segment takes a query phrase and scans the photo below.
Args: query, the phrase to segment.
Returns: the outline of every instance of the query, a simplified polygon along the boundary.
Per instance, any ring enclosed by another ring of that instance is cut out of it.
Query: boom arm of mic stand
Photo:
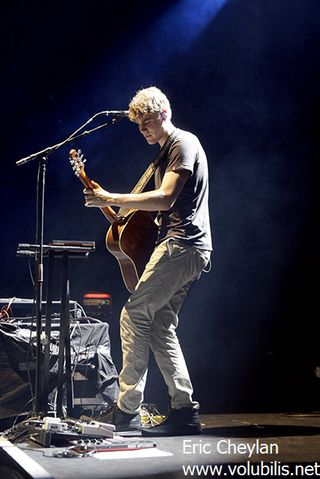
[[[41,156],[47,156],[57,150],[61,147],[73,140],[89,134],[99,129],[109,125],[111,122],[106,122],[94,128],[85,131],[80,134],[77,134],[97,117],[101,115],[105,115],[105,111],[101,111],[94,115],[66,138],[66,139],[54,145],[45,148],[39,151],[21,159],[15,162],[17,166],[19,166],[27,163]],[[116,118],[112,119],[111,124],[113,124],[121,120],[123,117],[115,119]]]

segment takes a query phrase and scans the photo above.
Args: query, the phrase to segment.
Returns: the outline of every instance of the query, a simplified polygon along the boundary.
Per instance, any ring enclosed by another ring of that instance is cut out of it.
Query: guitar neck
[[[153,175],[157,167],[157,166],[156,162],[152,162],[148,167],[146,171],[143,174],[134,187],[131,192],[133,194],[141,193]],[[124,207],[119,209],[119,216],[124,217],[129,213],[130,209]]]
[[[111,207],[107,206],[99,208],[111,224],[120,219],[120,215],[114,211]],[[83,185],[88,188],[93,188],[93,186],[92,182],[85,172],[82,172],[81,176],[79,176],[79,178]]]

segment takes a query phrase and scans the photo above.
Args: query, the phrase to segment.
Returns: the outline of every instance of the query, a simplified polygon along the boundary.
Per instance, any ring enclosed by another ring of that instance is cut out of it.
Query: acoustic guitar
[[[149,212],[145,211],[121,208],[117,212],[109,206],[99,208],[111,224],[106,234],[106,247],[117,259],[125,286],[131,292],[133,292],[138,281],[141,276],[154,248],[157,237],[158,228],[152,216]],[[69,153],[69,159],[75,174],[86,188],[92,188],[92,182],[85,172],[84,162],[86,162],[80,150],[71,149]],[[149,166],[132,191],[132,193],[138,193],[142,191],[156,169],[156,165],[153,161]]]

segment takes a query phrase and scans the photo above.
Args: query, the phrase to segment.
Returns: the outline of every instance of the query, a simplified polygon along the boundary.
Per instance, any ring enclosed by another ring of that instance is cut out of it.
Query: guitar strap
[[[155,158],[148,167],[136,184],[130,193],[136,194],[141,193],[144,189],[150,180],[153,176],[155,172],[162,160],[164,156],[168,151],[172,141],[175,136],[174,131],[169,137],[161,149],[157,154]],[[120,208],[117,214],[121,217],[125,217],[132,209],[122,207],[124,208]]]

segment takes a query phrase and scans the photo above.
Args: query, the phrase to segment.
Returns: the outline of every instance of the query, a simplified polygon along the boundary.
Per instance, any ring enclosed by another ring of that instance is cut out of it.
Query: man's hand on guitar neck
[[[86,188],[82,191],[85,195],[85,206],[88,207],[104,207],[111,204],[110,202],[111,198],[111,193],[110,193],[102,188],[99,184],[92,180],[91,179],[91,183],[93,187],[94,188]]]

